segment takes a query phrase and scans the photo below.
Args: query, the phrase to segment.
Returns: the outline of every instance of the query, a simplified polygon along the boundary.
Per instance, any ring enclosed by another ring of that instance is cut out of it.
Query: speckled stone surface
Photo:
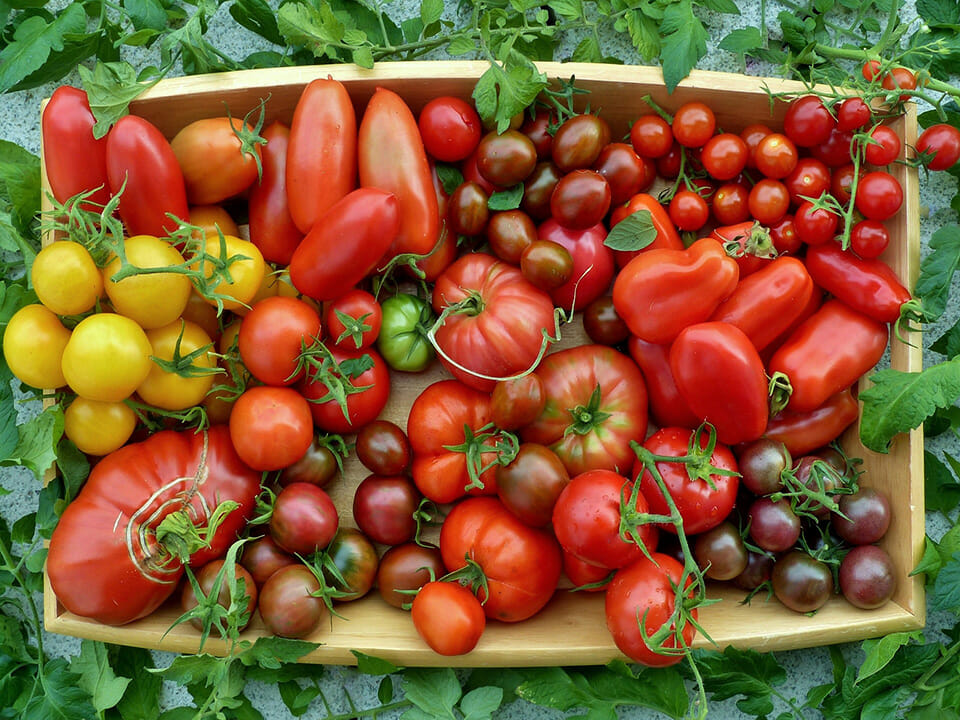
[[[0,96],[0,138],[17,143],[35,153],[39,150],[39,103],[52,92],[54,85]],[[787,671],[788,679],[779,689],[785,697],[802,700],[810,688],[830,680],[831,668],[827,649],[816,648],[778,653],[777,658]],[[741,17],[705,12],[701,14],[708,26],[710,51],[698,66],[703,69],[737,72],[742,70],[734,56],[716,49],[717,44],[731,29],[758,24],[759,3],[740,0]],[[378,679],[361,675],[352,668],[329,667],[325,672],[322,687],[334,712],[345,712],[348,708],[344,694],[348,692],[359,708],[375,704]],[[924,215],[921,219],[921,231],[925,253],[930,234],[937,228],[955,219],[948,203],[954,192],[953,180],[935,175],[921,185],[921,203]],[[19,468],[2,468],[0,472],[0,485],[14,492],[0,499],[0,512],[10,522],[36,507],[38,487],[31,473]],[[223,5],[210,27],[210,38],[231,57],[241,58],[254,51],[268,48],[264,41],[238,27],[227,15],[227,6]],[[247,690],[251,700],[268,720],[290,717],[275,688],[255,683]],[[496,717],[506,720],[529,720],[561,714],[521,702],[501,708]],[[48,635],[44,645],[54,654],[75,654],[80,642],[72,638]],[[640,62],[635,53],[627,44],[605,39],[602,50],[629,63]],[[957,319],[956,302],[940,322],[926,329],[925,348]],[[388,11],[395,20],[417,14],[419,5],[408,0],[399,0],[387,6]],[[741,717],[733,702],[711,703],[710,717],[723,720]],[[940,437],[928,440],[927,450],[938,453],[944,450],[960,451],[956,439]],[[184,689],[167,684],[165,688],[164,703],[166,707],[182,704],[187,700]],[[941,517],[928,515],[928,531],[934,538],[943,533],[949,524]],[[620,718],[633,719],[660,717],[657,713],[635,708],[620,711]],[[927,634],[933,638],[946,620],[933,614],[929,618]],[[746,69],[752,75],[775,75],[777,70],[753,63]],[[311,719],[326,716],[316,704],[303,718]],[[852,660],[859,652],[858,645],[840,646]],[[576,44],[572,41],[557,54],[557,59],[565,59]],[[780,9],[775,2],[768,2],[767,17],[772,19]],[[157,653],[157,665],[169,665],[172,655]],[[925,365],[943,359],[925,350]],[[915,16],[912,2],[901,13],[906,18]],[[25,415],[37,410],[26,404],[19,411]],[[79,78],[75,73],[65,81],[79,86]],[[134,62],[151,59],[147,55],[129,57]],[[456,10],[456,4],[450,2],[446,12],[451,16]],[[774,715],[787,708],[780,702]],[[443,58],[443,53],[436,53],[431,59]]]

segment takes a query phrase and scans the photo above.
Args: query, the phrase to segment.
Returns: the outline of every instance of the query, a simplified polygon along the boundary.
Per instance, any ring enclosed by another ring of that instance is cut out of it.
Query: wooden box
[[[744,592],[713,586],[708,594],[723,600],[702,610],[700,620],[717,645],[771,651],[849,641],[922,627],[926,616],[922,579],[907,576],[922,554],[924,538],[923,442],[921,429],[897,438],[888,455],[868,451],[858,443],[856,427],[849,429],[844,443],[849,453],[864,459],[862,483],[886,491],[896,512],[883,544],[894,560],[899,585],[891,602],[876,611],[857,610],[838,595],[813,616],[798,614],[761,595],[749,605],[741,604]],[[381,657],[400,665],[525,666],[600,664],[620,656],[605,627],[602,595],[558,593],[543,612],[520,624],[490,622],[477,648],[469,655],[447,658],[434,654],[416,634],[408,613],[386,605],[375,591],[363,599],[337,606],[343,617],[321,627],[310,639],[321,644],[303,660],[316,663],[355,664],[354,650]],[[346,82],[360,114],[377,85],[397,91],[416,112],[434,96],[450,94],[469,99],[475,83],[488,65],[482,62],[379,63],[372,71],[349,65],[302,67],[228,73],[164,80],[131,103],[130,111],[155,123],[169,138],[191,120],[223,114],[227,105],[234,117],[241,116],[266,97],[266,121],[290,120],[301,91],[310,80],[329,75]],[[752,122],[761,122],[780,129],[786,103],[772,103],[766,91],[803,93],[802,84],[695,70],[671,95],[666,92],[659,69],[633,66],[544,63],[539,67],[550,79],[575,77],[577,86],[589,90],[588,102],[609,121],[615,138],[624,137],[632,120],[648,110],[642,99],[646,93],[669,112],[686,101],[700,100],[715,110],[719,127],[736,132]],[[108,627],[67,612],[58,602],[47,581],[45,591],[45,624],[49,632],[190,654],[198,650],[198,632],[184,624],[165,634],[180,609],[169,604],[146,619],[121,627]],[[897,164],[893,168],[905,191],[905,206],[890,223],[891,239],[885,258],[912,289],[919,266],[918,185],[916,171]],[[423,375],[394,375],[394,392],[383,416],[405,427],[408,408],[419,390],[445,374],[438,366]],[[345,524],[349,524],[352,490],[366,472],[352,457],[343,476],[330,488]],[[891,366],[907,372],[921,368],[920,336],[913,333],[910,346],[892,339]],[[893,123],[908,148],[916,140],[916,117],[912,109]],[[257,616],[245,635],[252,638],[265,631]],[[211,638],[204,650],[223,653],[226,645]],[[693,645],[705,648],[709,643],[698,634]],[[579,329],[579,319],[567,329]]]

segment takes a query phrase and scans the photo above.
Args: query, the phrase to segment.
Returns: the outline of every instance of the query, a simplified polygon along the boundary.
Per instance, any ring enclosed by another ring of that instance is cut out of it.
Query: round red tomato
[[[373,295],[365,290],[353,289],[328,304],[324,316],[324,323],[327,335],[332,339],[334,344],[345,348],[357,350],[371,346],[377,339],[381,328],[383,316],[381,305]]]
[[[323,489],[308,483],[292,483],[282,489],[275,499],[269,524],[270,534],[278,547],[289,553],[309,555],[327,547],[335,536],[339,527],[339,518],[337,509],[329,495]]]
[[[471,590],[455,582],[434,581],[422,586],[412,601],[411,616],[417,633],[436,653],[446,656],[462,655],[470,652],[477,644],[486,626],[486,618],[482,604]]]
[[[303,375],[303,369],[297,367],[302,347],[311,345],[320,338],[321,320],[315,309],[307,303],[297,298],[277,295],[265,298],[256,303],[241,321],[238,337],[238,344],[241,360],[253,376],[265,384],[281,386],[293,384]]]
[[[461,99],[453,96],[441,96],[429,101],[420,112],[418,119],[418,125],[425,149],[434,158],[443,162],[457,162],[466,158],[475,150],[481,139],[482,124],[478,114],[472,105]]]
[[[704,103],[695,101],[683,104],[674,114],[672,125],[673,136],[680,145],[689,148],[700,148],[713,136],[716,126],[716,121],[713,111]]]
[[[584,230],[601,222],[610,208],[612,197],[611,188],[606,178],[596,170],[580,169],[573,170],[560,178],[551,194],[550,203],[552,217],[564,227],[576,230]]]
[[[566,469],[557,455],[547,447],[531,443],[524,443],[520,447],[515,458],[509,464],[496,467],[497,493],[504,505],[526,524],[535,527],[544,527],[550,523],[556,501],[570,479]]]
[[[309,448],[313,439],[313,423],[310,406],[306,399],[293,389],[283,387],[259,386],[247,389],[235,402],[229,419],[230,435],[240,457],[252,468],[263,471],[279,470],[292,464],[304,456]]]
[[[652,113],[639,116],[631,125],[630,140],[636,153],[641,157],[654,159],[666,155],[673,145],[673,134],[670,124],[658,115]]]
[[[867,173],[861,177],[857,186],[855,202],[857,210],[870,220],[883,221],[891,217],[898,212],[903,202],[904,197],[902,187],[897,179],[885,171],[876,171]]]
[[[703,147],[700,158],[705,170],[716,180],[731,180],[740,174],[746,166],[747,158],[749,152],[746,144],[740,136],[732,133],[720,133],[710,138]]]
[[[784,118],[784,134],[798,146],[803,147],[810,147],[821,144],[826,140],[836,125],[836,121],[817,95],[804,95],[792,101]]]
[[[953,166],[960,157],[960,129],[947,124],[936,124],[929,127],[922,132],[917,141],[916,148],[917,152],[928,157],[926,167],[932,170],[945,170]]]
[[[325,369],[320,371],[308,370],[306,376],[297,387],[308,401],[315,426],[327,431],[340,434],[355,433],[377,417],[386,405],[390,392],[390,377],[388,368],[379,353],[370,348],[354,351],[335,347],[330,349],[330,357],[336,362],[336,367],[324,360]],[[345,396],[337,398],[342,391]]]

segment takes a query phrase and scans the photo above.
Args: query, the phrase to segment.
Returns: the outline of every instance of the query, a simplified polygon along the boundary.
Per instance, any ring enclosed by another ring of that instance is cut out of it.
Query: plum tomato
[[[355,452],[363,465],[374,474],[383,476],[398,475],[406,471],[409,467],[412,451],[406,433],[396,424],[387,420],[375,420],[362,428],[357,435]]]
[[[551,450],[545,446],[533,443],[522,443],[515,457],[509,464],[496,467],[496,480],[498,496],[505,506],[524,523],[533,527],[545,527],[551,522],[554,506],[560,494],[570,481],[569,474],[559,457]]]
[[[780,557],[775,561],[771,577],[771,582],[775,596],[782,604],[798,613],[809,613],[819,609],[827,602],[833,593],[834,585],[832,573],[826,564],[803,551],[795,550]]]
[[[841,593],[853,606],[864,609],[874,609],[882,606],[892,597],[896,587],[895,571],[892,560],[887,552],[878,546],[872,545],[861,545],[850,550],[844,557],[840,564],[838,576]]]

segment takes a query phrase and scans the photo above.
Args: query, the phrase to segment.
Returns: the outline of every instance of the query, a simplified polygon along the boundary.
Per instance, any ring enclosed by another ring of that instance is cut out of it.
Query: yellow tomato
[[[56,389],[66,384],[62,366],[62,358],[72,332],[66,328],[54,312],[40,304],[31,304],[20,309],[9,320],[3,336],[3,353],[10,370],[21,382],[38,389]]]
[[[249,307],[241,307],[234,310],[235,315],[245,316],[256,303],[265,298],[275,296],[279,294],[281,284],[280,277],[273,269],[270,264],[266,264],[264,275],[259,288],[257,292],[249,302]]]
[[[240,232],[236,223],[227,211],[221,205],[196,205],[189,208],[189,220],[190,224],[201,228],[205,236],[218,237],[217,228],[225,235],[239,236]]]
[[[265,272],[265,262],[259,249],[252,243],[235,236],[224,235],[222,239],[218,237],[207,237],[205,245],[205,257],[202,264],[203,274],[207,279],[209,294],[218,295],[225,310],[236,310],[250,304],[260,288]],[[217,297],[205,297],[209,303],[217,305]],[[193,268],[199,264],[195,260]]]
[[[57,315],[79,315],[93,308],[103,292],[103,280],[100,271],[87,249],[82,245],[72,241],[62,240],[54,242],[40,250],[34,260],[31,270],[31,280],[40,302]]]
[[[122,402],[104,402],[77,397],[64,412],[64,433],[82,452],[97,456],[103,456],[123,446],[131,436],[137,424],[137,416],[133,409]]]
[[[67,383],[76,394],[89,399],[107,402],[118,402],[130,396],[147,376],[153,363],[150,359],[152,348],[145,332],[133,319],[114,313],[99,313],[87,317],[75,327],[63,352],[62,369]]]
[[[196,324],[180,319],[160,328],[148,331],[147,336],[151,344],[153,357],[162,361],[178,363],[183,362],[179,372],[172,368],[164,368],[154,360],[146,378],[137,389],[137,393],[146,404],[166,410],[181,410],[200,404],[212,386],[216,377],[208,371],[216,367],[216,358],[212,355],[213,345],[209,336]],[[188,362],[183,359],[201,348],[207,348],[208,352],[202,352]]]
[[[110,279],[121,269],[121,260],[114,256],[103,270],[104,286],[115,311],[134,320],[143,328],[150,329],[164,326],[181,316],[188,302],[192,288],[189,276],[179,272],[163,272],[132,275],[117,282]],[[184,259],[180,252],[166,240],[148,235],[136,235],[123,241],[127,262],[139,268],[163,268],[182,264]]]

